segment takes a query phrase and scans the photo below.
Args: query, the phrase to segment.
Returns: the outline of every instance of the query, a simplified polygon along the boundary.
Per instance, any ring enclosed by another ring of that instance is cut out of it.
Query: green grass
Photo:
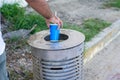
[[[31,29],[34,25],[38,25],[37,26],[35,29],[34,31],[33,29],[33,33],[41,30],[47,29],[47,27],[45,21],[43,17],[39,15],[34,13],[27,14],[24,12],[26,12],[24,8],[19,7],[19,6],[17,3],[12,5],[8,4],[4,4],[2,8],[0,10],[3,15],[12,25],[9,26],[11,30],[27,29]]]
[[[10,71],[10,80],[19,80],[17,79],[22,80],[32,80],[33,78],[33,73],[30,71],[26,71],[24,68],[23,71],[22,69],[20,73],[15,72],[17,71],[11,70]]]
[[[85,20],[82,25],[81,27],[76,25],[66,24],[65,23],[64,28],[65,28],[69,29],[67,28],[75,30],[82,32],[86,37],[86,40],[84,41],[89,41],[97,34],[102,30],[110,25],[112,23],[109,23],[103,20],[97,19],[87,19],[89,20]]]
[[[106,2],[105,5],[107,7],[115,7],[120,8],[120,0],[110,0]]]
[[[26,14],[26,12],[24,8],[20,8],[18,4],[8,5],[10,4],[5,4],[0,10],[4,17],[11,23],[13,24],[10,27],[11,30],[26,29],[31,29],[34,25],[38,25],[37,26],[33,31],[32,33],[33,33],[43,30],[48,29],[46,25],[45,21],[43,17],[39,15],[34,13]],[[76,30],[81,32],[85,34],[86,38],[86,41],[92,40],[90,39],[92,38],[97,34],[103,29],[109,26],[111,24],[107,22],[99,19],[87,19],[89,20],[85,20],[82,25],[82,26],[75,25],[73,24],[69,24],[64,22],[64,28]]]

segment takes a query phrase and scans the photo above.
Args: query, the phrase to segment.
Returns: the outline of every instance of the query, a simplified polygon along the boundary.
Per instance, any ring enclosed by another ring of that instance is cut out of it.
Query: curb
[[[84,64],[90,60],[101,50],[106,46],[119,35],[120,35],[120,20],[119,20],[115,22],[111,25],[111,26],[106,28],[97,35],[90,41],[85,43],[85,47],[84,60]]]

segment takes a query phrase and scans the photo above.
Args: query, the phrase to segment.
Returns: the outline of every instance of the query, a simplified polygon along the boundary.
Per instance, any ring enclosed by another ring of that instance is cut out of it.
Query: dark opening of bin
[[[62,70],[64,68],[51,68],[51,70]]]
[[[60,34],[59,41],[63,41],[68,39],[68,36],[64,34]],[[44,38],[46,41],[50,41],[50,35],[48,35]]]

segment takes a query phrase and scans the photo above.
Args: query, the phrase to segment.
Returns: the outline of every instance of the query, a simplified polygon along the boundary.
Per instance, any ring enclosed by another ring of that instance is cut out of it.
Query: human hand
[[[50,23],[57,24],[58,24],[59,28],[63,26],[63,22],[62,21],[59,17],[54,16],[49,19],[46,19],[46,23],[49,29],[49,27]]]

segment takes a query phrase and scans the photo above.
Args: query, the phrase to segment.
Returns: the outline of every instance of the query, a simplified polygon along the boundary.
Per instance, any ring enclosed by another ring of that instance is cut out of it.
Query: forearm
[[[44,17],[48,19],[52,17],[53,15],[46,1],[44,0],[26,0],[31,7],[33,8]]]

